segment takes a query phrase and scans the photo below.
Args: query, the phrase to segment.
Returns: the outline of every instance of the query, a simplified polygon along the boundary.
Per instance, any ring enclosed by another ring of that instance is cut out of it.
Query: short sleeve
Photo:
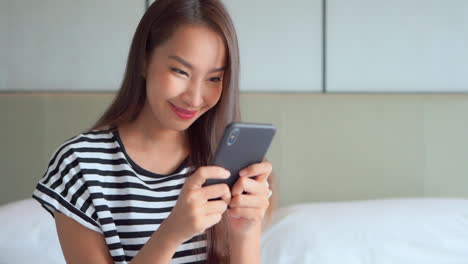
[[[57,211],[71,218],[86,227],[99,233],[103,233],[97,220],[97,216],[87,184],[81,172],[79,159],[73,149],[72,143],[68,142],[61,145],[54,153],[51,158],[45,173],[38,183],[33,193],[32,197],[36,200],[50,213],[54,216],[54,211]]]

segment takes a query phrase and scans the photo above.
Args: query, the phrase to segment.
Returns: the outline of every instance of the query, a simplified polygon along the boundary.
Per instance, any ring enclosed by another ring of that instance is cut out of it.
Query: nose
[[[182,98],[184,103],[191,109],[199,109],[201,106],[203,102],[203,96],[202,92],[203,88],[203,81],[199,80],[194,80],[189,83],[188,87],[184,93]]]

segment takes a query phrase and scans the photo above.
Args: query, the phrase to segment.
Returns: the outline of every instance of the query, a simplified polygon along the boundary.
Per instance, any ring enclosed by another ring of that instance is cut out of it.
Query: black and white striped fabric
[[[166,175],[156,174],[146,170],[137,165],[128,155],[116,129],[106,130],[96,130],[76,136],[67,141],[56,150],[50,161],[46,172],[34,191],[33,196],[46,209],[51,213],[58,211],[64,214],[90,229],[100,233],[104,236],[110,253],[115,263],[129,263],[150,238],[152,234],[169,215],[177,200],[181,189],[191,169],[187,164],[187,158],[173,173]],[[204,263],[206,259],[206,233],[201,233],[180,245],[172,259],[171,263]]]

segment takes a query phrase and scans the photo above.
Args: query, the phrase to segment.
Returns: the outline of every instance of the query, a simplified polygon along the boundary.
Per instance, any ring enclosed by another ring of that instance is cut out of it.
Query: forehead
[[[202,70],[215,67],[221,67],[225,65],[226,50],[226,46],[221,35],[205,26],[197,25],[185,25],[179,27],[166,42],[155,50],[159,58],[164,57],[165,60],[170,56],[176,55],[193,64],[196,69]]]

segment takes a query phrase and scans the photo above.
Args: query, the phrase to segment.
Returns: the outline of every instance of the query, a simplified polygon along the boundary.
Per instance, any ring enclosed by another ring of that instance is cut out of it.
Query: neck
[[[133,145],[142,150],[150,151],[154,149],[161,150],[170,153],[181,151],[188,151],[189,147],[188,140],[185,131],[177,131],[165,128],[156,120],[152,117],[147,104],[144,107],[138,118],[133,122],[122,125],[119,129],[123,135],[124,133],[128,139],[132,141]]]

